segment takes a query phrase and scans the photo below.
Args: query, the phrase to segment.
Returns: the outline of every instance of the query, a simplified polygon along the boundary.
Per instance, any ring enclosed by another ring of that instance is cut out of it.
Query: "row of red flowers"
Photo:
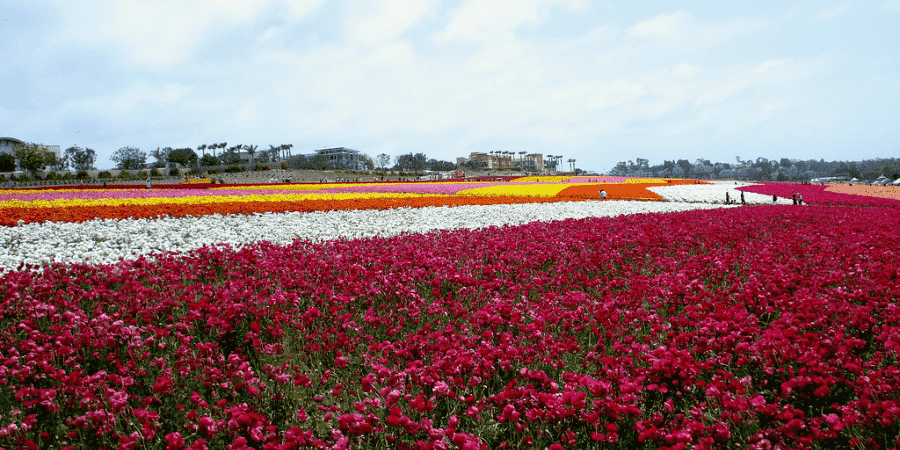
[[[241,214],[246,215],[262,213],[302,212],[342,210],[358,210],[402,208],[417,208],[435,206],[453,206],[540,203],[585,200],[592,197],[578,197],[572,196],[549,198],[505,196],[443,196],[400,198],[377,198],[304,200],[299,202],[283,201],[229,202],[200,204],[177,204],[110,206],[79,206],[43,208],[31,208],[11,207],[3,208],[0,218],[0,226],[15,226],[20,220],[24,223],[63,222],[83,222],[97,219],[156,218],[164,216],[174,217]]]
[[[895,448],[900,430],[900,306],[898,208],[803,208],[763,207],[573,220],[508,227],[313,244],[302,240],[284,248],[262,242],[239,250],[208,247],[185,254],[122,262],[115,266],[53,265],[40,270],[5,273],[0,278],[0,447],[125,448],[420,448],[659,448]]]
[[[761,184],[741,187],[737,188],[742,191],[768,195],[775,195],[782,198],[791,199],[794,194],[801,194],[804,203],[812,205],[835,205],[858,206],[884,206],[895,207],[900,206],[900,201],[894,199],[860,195],[847,194],[827,191],[828,186],[818,185],[807,185],[792,183],[765,182]]]

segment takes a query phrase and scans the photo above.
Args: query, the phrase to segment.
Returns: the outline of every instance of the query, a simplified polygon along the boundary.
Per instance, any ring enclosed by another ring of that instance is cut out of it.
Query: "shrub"
[[[175,177],[179,177],[181,174],[180,175],[180,170],[176,168],[174,168],[169,171],[169,176]]]
[[[211,175],[220,173],[221,172],[217,169],[209,169],[208,168],[207,173]]]
[[[89,179],[90,177],[89,173],[85,170],[81,170],[76,174],[75,178],[80,180],[85,179]]]
[[[200,174],[200,170],[196,168],[190,168],[192,169],[188,170],[186,174],[189,175],[198,175]]]
[[[142,170],[143,171],[139,171],[136,175],[136,178],[144,179],[147,178],[147,172]]]
[[[231,165],[224,170],[227,173],[236,173],[245,171],[244,167],[237,165]]]
[[[56,180],[60,177],[53,171],[51,171],[46,174],[45,175],[43,179],[53,181],[51,180]]]
[[[153,177],[161,177],[162,175],[158,168],[153,168],[150,172],[150,176]]]
[[[108,179],[113,178],[112,174],[108,171],[102,171],[98,173],[97,177],[101,179]]]
[[[124,180],[127,180],[132,178],[132,176],[128,171],[124,170],[122,170],[119,174],[117,178]]]
[[[253,170],[256,171],[263,171],[268,170],[268,167],[265,166],[257,163]]]

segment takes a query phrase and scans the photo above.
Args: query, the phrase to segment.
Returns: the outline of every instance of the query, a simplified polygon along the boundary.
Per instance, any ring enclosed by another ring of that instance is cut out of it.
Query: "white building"
[[[17,147],[21,145],[26,145],[27,143],[18,139],[10,137],[0,137],[0,153],[6,153],[13,154]],[[41,148],[46,152],[54,153],[59,161],[62,157],[62,153],[59,145],[42,145]],[[45,167],[44,170],[49,170],[49,167]]]

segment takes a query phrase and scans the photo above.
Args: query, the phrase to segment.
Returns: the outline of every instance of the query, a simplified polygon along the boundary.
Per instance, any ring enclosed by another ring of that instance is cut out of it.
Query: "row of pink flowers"
[[[25,201],[43,200],[48,201],[60,199],[80,199],[84,200],[105,199],[159,198],[174,198],[220,196],[226,195],[233,196],[240,196],[270,194],[299,194],[304,193],[308,191],[291,190],[228,189],[224,190],[200,189],[146,189],[137,188],[126,190],[122,189],[112,190],[54,191],[15,193],[0,193],[0,201],[16,200]]]
[[[427,183],[359,183],[349,186],[330,187],[326,184],[320,184],[321,188],[308,190],[288,189],[278,189],[277,185],[265,187],[268,189],[241,189],[240,187],[223,189],[198,189],[188,188],[166,189],[146,189],[137,187],[133,189],[83,190],[43,190],[39,192],[16,192],[0,193],[0,202],[14,199],[24,201],[67,199],[81,199],[85,200],[100,199],[163,198],[221,196],[225,195],[236,196],[281,194],[322,193],[407,193],[453,195],[463,190],[494,186],[500,184],[504,186],[546,184],[538,182],[475,182],[460,183],[456,182],[431,182]]]
[[[627,178],[618,176],[574,176],[568,178],[565,182],[572,183],[621,183],[626,182]]]
[[[755,448],[895,448],[900,430],[900,322],[898,262],[900,208],[808,208],[762,207],[561,221],[520,226],[314,244],[302,240],[284,248],[263,242],[237,250],[222,246],[105,266],[53,265],[40,270],[5,273],[0,278],[0,402],[0,447],[125,448],[380,448],[433,449],[641,447],[670,449]]]
[[[838,193],[826,191],[827,186],[817,185],[808,185],[789,183],[766,182],[762,184],[742,187],[737,189],[747,192],[769,195],[775,195],[781,198],[791,199],[794,194],[801,194],[804,203],[812,205],[835,205],[858,206],[900,206],[900,201],[894,199]]]

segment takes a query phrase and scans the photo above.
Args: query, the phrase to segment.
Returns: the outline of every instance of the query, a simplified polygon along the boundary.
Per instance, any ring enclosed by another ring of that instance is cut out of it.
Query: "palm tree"
[[[257,150],[258,146],[256,145],[246,145],[248,146],[244,146],[250,157],[250,163],[251,167],[255,167],[254,162],[254,156]]]
[[[205,156],[205,150],[207,149],[207,145],[203,144],[203,145],[198,146],[198,150]]]
[[[291,157],[290,150],[293,146],[293,144],[284,144],[280,147],[282,147],[283,157],[283,159],[287,159]]]
[[[226,142],[222,142],[217,145],[217,147],[224,150],[225,149],[227,144]]]
[[[520,163],[523,163],[520,165],[524,166],[524,154],[527,152],[523,151],[519,151],[520,159]]]

